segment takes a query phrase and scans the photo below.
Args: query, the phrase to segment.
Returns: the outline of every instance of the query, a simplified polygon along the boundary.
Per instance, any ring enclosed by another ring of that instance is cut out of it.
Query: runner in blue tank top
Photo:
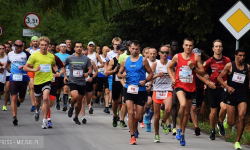
[[[123,78],[126,79],[126,83],[124,89],[124,99],[126,103],[129,115],[129,120],[128,122],[130,130],[131,137],[130,144],[136,144],[136,139],[134,138],[137,138],[139,133],[137,129],[138,124],[139,123],[137,122],[142,120],[143,110],[147,96],[145,84],[146,82],[150,81],[153,75],[152,71],[146,58],[139,56],[140,50],[140,46],[138,41],[132,41],[131,46],[130,44],[129,50],[131,54],[131,56],[126,59],[125,58],[121,64],[119,72],[117,76],[121,79]],[[134,104],[135,106],[136,116],[134,116]],[[146,79],[146,72],[148,73],[148,77]]]

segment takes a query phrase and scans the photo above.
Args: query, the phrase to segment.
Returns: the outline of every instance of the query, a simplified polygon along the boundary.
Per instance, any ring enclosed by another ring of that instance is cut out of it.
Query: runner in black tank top
[[[230,126],[234,126],[236,121],[235,111],[237,106],[237,108],[239,116],[239,120],[237,130],[237,138],[235,144],[235,149],[242,149],[239,143],[241,137],[245,126],[245,116],[247,109],[247,94],[249,86],[249,75],[250,66],[247,64],[243,63],[243,62],[245,58],[245,50],[241,49],[237,49],[239,50],[236,50],[235,55],[236,61],[231,63],[228,63],[223,70],[220,75],[219,75],[217,80],[227,89],[227,111],[228,119],[227,121]],[[227,74],[227,83],[223,82],[223,77],[226,76]]]

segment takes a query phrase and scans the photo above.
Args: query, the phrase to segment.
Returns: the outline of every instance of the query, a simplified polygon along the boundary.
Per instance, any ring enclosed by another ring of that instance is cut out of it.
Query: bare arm
[[[201,76],[204,76],[205,74],[205,72],[203,66],[201,62],[201,57],[197,54],[195,54],[196,66],[198,67],[193,71],[197,72],[195,73]]]
[[[91,63],[95,72],[93,76],[94,79],[98,74],[98,69],[94,61],[91,60]]]
[[[178,58],[178,55],[175,55],[167,67],[167,69],[169,76],[170,77],[172,81],[172,85],[175,85],[175,80],[174,71],[173,73],[174,66],[177,62]]]
[[[100,68],[104,67],[104,65],[101,59],[99,54],[96,53],[96,57],[99,63],[100,61],[101,65],[97,67]],[[96,65],[97,65],[97,64],[96,63]]]
[[[120,69],[117,75],[117,76],[119,79],[126,78],[126,74],[123,74],[123,73],[125,69],[125,65],[126,59],[124,59],[121,64],[120,67]]]
[[[110,69],[112,69],[114,64],[114,60],[112,58],[109,62],[108,66],[105,73],[106,76],[109,76],[115,73],[116,69],[112,70]]]
[[[153,76],[153,74],[150,66],[149,65],[149,64],[146,58],[143,58],[143,65],[145,69],[148,74],[147,78],[145,80],[139,81],[139,82],[141,86],[145,86],[146,82],[152,81],[151,80]]]
[[[26,63],[24,67],[23,68],[24,71],[29,72],[35,72],[40,70],[40,66],[39,66],[36,68],[34,70],[31,64]]]
[[[217,78],[218,82],[227,89],[229,94],[231,94],[235,91],[232,87],[228,86],[226,82],[224,82],[223,77],[232,71],[230,71],[232,66],[232,65],[233,64],[229,63],[227,64],[226,64],[223,70]]]

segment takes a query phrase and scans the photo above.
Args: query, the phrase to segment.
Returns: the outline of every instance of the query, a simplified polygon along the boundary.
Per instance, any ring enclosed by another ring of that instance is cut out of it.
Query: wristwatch
[[[193,70],[197,69],[196,68],[195,65],[192,69]]]

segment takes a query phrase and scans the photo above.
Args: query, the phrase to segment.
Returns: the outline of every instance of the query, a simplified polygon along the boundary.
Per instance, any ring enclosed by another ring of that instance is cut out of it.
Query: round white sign
[[[26,27],[30,28],[34,28],[38,27],[38,26],[40,23],[40,17],[35,13],[29,13],[25,15],[24,19],[24,23],[26,26]]]

